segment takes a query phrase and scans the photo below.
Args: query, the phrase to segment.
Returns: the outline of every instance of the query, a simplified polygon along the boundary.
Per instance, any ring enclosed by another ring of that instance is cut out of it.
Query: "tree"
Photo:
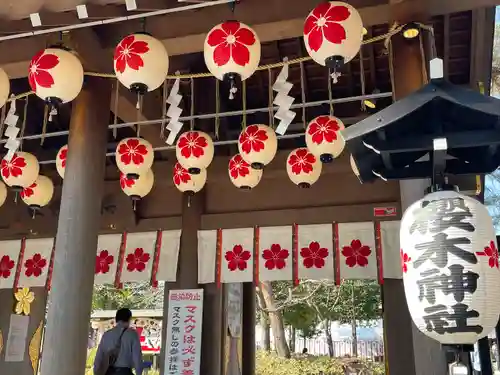
[[[138,282],[124,285],[123,289],[118,289],[109,285],[98,285],[94,286],[94,292],[92,302],[92,310],[114,310],[125,307],[132,309],[161,309],[163,306],[164,288],[164,284],[160,284],[157,288],[153,288],[148,282]]]
[[[485,180],[484,203],[488,209],[491,216],[493,220],[494,225],[498,232],[500,228],[500,172],[498,170],[486,176]]]

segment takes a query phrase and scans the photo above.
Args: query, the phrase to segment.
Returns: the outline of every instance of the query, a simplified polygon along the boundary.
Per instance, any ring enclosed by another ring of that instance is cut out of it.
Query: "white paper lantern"
[[[57,171],[61,178],[65,179],[64,178],[66,163],[68,149],[68,145],[64,145],[58,152],[56,158],[56,167]]]
[[[472,344],[493,331],[499,319],[500,303],[500,275],[497,244],[493,223],[486,207],[476,200],[453,191],[442,191],[429,194],[409,207],[404,214],[401,223],[400,235],[403,276],[406,298],[411,316],[420,331],[443,344]]]
[[[0,69],[0,107],[3,107],[7,101],[9,96],[10,90],[10,81],[8,76],[5,71],[1,68]]]
[[[197,174],[190,174],[187,169],[183,168],[181,164],[177,162],[174,167],[173,174],[173,181],[176,188],[182,192],[185,192],[189,194],[193,194],[198,192],[202,190],[205,185],[207,178],[207,170],[203,169]]]
[[[288,176],[293,183],[303,188],[308,188],[318,180],[321,174],[322,168],[322,162],[305,148],[299,148],[292,151],[289,155],[286,163]]]
[[[345,146],[345,141],[339,132],[344,129],[344,124],[336,117],[324,115],[325,116],[318,116],[309,123],[306,130],[305,139],[307,147],[312,154],[320,158],[321,162],[328,163],[341,154]]]
[[[143,138],[124,138],[117,146],[115,156],[118,169],[123,173],[125,173],[129,179],[138,178],[138,176],[148,171],[152,167],[154,159],[154,151],[151,144]]]
[[[127,175],[123,173],[120,173],[120,184],[122,191],[134,200],[138,200],[141,199],[150,193],[153,187],[154,183],[154,175],[151,168],[144,173],[140,175],[135,179],[127,178]]]
[[[149,91],[153,91],[163,84],[168,73],[169,59],[166,49],[161,41],[145,33],[136,33],[127,36],[116,46],[114,56],[114,68],[117,79],[126,87],[137,93],[144,94]]]
[[[55,48],[48,48],[37,53],[33,58],[30,64],[28,77],[30,86],[37,96],[49,103],[53,104],[57,104],[69,102],[76,98],[83,86],[84,72],[81,62],[71,51],[61,48],[53,47]]]
[[[261,179],[263,174],[263,170],[254,169],[245,161],[243,159],[240,154],[237,154],[230,159],[228,167],[228,171],[231,182],[237,187],[243,189],[251,189],[257,186]]]
[[[35,156],[29,153],[23,152],[16,152],[10,161],[9,161],[4,158],[1,163],[1,172],[4,182],[10,187],[17,191],[21,191],[24,188],[31,186],[37,178],[39,174],[39,163]]]
[[[277,150],[277,136],[273,129],[266,125],[259,124],[257,125],[249,125],[241,132],[238,141],[238,147],[241,157],[255,169],[261,169],[272,161],[276,154]]]
[[[363,38],[363,26],[361,18],[357,10],[352,6],[343,2],[334,1],[330,2],[323,2],[310,12],[304,23],[304,42],[308,53],[314,61],[321,65],[334,69],[341,66],[354,58],[360,50]]]
[[[2,182],[0,180],[0,208],[5,202],[7,197],[7,193],[8,193],[6,185]]]
[[[199,131],[189,131],[182,134],[179,138],[176,145],[176,153],[177,161],[181,164],[183,168],[187,169],[190,174],[197,174],[201,172],[201,170],[208,168],[213,159],[214,153],[214,146],[211,137],[206,133]]]
[[[51,179],[40,174],[33,184],[28,187],[23,189],[20,195],[22,200],[34,211],[38,210],[43,207],[49,204],[53,196],[54,191],[54,187],[53,183]]]
[[[209,71],[219,80],[223,80],[225,75],[231,76],[238,75],[244,80],[251,76],[255,71],[259,64],[261,53],[261,45],[258,37],[254,30],[247,25],[236,21],[227,21],[212,28],[205,39],[204,48],[204,56],[206,65]]]

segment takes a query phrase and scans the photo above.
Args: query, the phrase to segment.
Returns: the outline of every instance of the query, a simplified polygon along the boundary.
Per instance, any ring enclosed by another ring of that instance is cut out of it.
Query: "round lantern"
[[[5,203],[7,195],[7,189],[6,185],[2,182],[0,180],[0,206],[3,206],[4,202]]]
[[[247,25],[236,21],[227,21],[212,28],[205,39],[204,48],[204,57],[207,68],[217,79],[221,80],[228,79],[231,86],[231,92],[235,93],[235,81],[238,77],[245,80],[255,72],[258,66],[261,55],[261,45],[258,37],[254,30]]]
[[[123,173],[126,174],[128,179],[137,179],[142,174],[151,169],[154,159],[154,151],[151,144],[143,138],[126,138],[118,143],[116,150],[115,157],[118,169]]]
[[[16,152],[13,156],[10,161],[4,158],[1,163],[1,172],[4,182],[10,187],[19,192],[33,184],[37,178],[39,173],[39,163],[35,156],[29,153],[23,152]]]
[[[241,157],[255,169],[261,169],[272,161],[277,151],[277,136],[273,129],[266,125],[259,124],[247,126],[240,134],[238,142],[238,147]]]
[[[310,12],[304,23],[304,42],[308,53],[314,61],[321,65],[329,67],[335,71],[343,65],[353,59],[358,53],[361,47],[363,36],[363,26],[361,18],[357,10],[352,6],[344,2],[333,1],[329,2],[323,2]]]
[[[182,192],[185,192],[192,195],[202,190],[205,185],[207,178],[207,172],[204,168],[197,174],[190,174],[187,169],[183,168],[181,164],[177,162],[174,167],[173,176],[173,181],[176,188]]]
[[[180,136],[176,145],[176,153],[177,161],[181,164],[183,168],[187,169],[190,174],[198,174],[209,166],[213,159],[214,153],[214,146],[211,137],[206,133],[199,131],[188,131]]]
[[[477,200],[453,191],[438,191],[427,195],[410,206],[403,215],[400,229],[401,257],[405,294],[410,313],[415,324],[424,334],[446,345],[469,345],[488,335],[496,326],[500,309],[500,281],[499,256],[493,223],[486,207]]]
[[[68,145],[64,145],[58,152],[56,158],[56,167],[57,171],[61,178],[65,179],[64,178],[66,163],[68,149]]]
[[[117,79],[125,86],[131,90],[142,95],[147,92],[155,90],[163,84],[168,73],[169,60],[167,52],[162,42],[145,33],[136,33],[127,36],[116,46],[114,56],[114,68]]]
[[[345,146],[345,140],[340,136],[339,132],[344,129],[344,124],[336,117],[324,115],[315,118],[308,124],[305,135],[306,146],[312,154],[320,158],[321,162],[326,163],[332,162],[334,158],[339,157]]]
[[[122,191],[126,194],[132,199],[134,208],[135,210],[136,202],[144,197],[149,194],[153,187],[154,181],[154,175],[151,169],[149,169],[138,177],[134,179],[128,178],[126,174],[120,172],[120,184]]]
[[[9,96],[10,90],[10,83],[9,78],[4,70],[0,68],[0,107],[3,107],[7,101]]]
[[[27,204],[32,211],[34,217],[37,211],[43,207],[49,204],[53,196],[54,191],[54,187],[53,183],[51,179],[43,175],[39,175],[35,182],[28,187],[23,189],[20,195],[23,202]]]
[[[287,158],[287,173],[292,182],[302,188],[308,188],[318,180],[321,174],[322,168],[322,162],[305,148],[299,148],[292,151]]]
[[[258,185],[262,177],[263,173],[263,169],[254,169],[245,161],[243,159],[240,154],[237,154],[230,159],[228,167],[229,176],[231,181],[237,188],[244,189],[252,189]]]
[[[30,86],[36,95],[48,103],[55,105],[72,101],[80,92],[83,86],[84,72],[81,62],[71,51],[60,47],[51,47],[37,53],[33,58],[30,64],[28,76]]]

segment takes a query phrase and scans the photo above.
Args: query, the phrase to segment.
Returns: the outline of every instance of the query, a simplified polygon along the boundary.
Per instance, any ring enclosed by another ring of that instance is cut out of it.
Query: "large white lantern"
[[[204,132],[192,130],[184,133],[178,139],[176,146],[176,153],[177,161],[181,164],[183,168],[187,169],[190,174],[198,174],[209,166],[213,159],[214,153],[214,147],[213,142],[210,136]]]
[[[3,107],[7,101],[9,96],[10,90],[10,82],[9,78],[6,73],[1,67],[0,69],[0,107]]]
[[[276,154],[278,145],[276,134],[273,129],[266,125],[259,124],[255,125],[249,125],[241,132],[238,141],[238,147],[241,157],[255,169],[261,169],[272,161]]]
[[[35,156],[26,152],[16,152],[13,156],[10,161],[4,158],[1,163],[1,172],[4,182],[10,187],[19,192],[33,184],[39,175],[39,163]]]
[[[33,58],[29,67],[28,79],[31,88],[35,93],[39,97],[48,103],[55,105],[72,101],[80,92],[83,86],[84,72],[82,65],[80,61],[72,51],[58,47],[52,47],[38,52]]]
[[[315,118],[308,124],[305,135],[306,146],[312,154],[320,158],[321,162],[326,163],[332,162],[334,158],[339,157],[345,146],[345,141],[339,132],[344,129],[344,124],[337,118],[332,116],[324,115]]]
[[[229,176],[231,181],[237,188],[244,189],[251,189],[257,186],[261,179],[263,174],[263,169],[254,169],[245,161],[243,159],[240,154],[237,154],[230,159],[228,167]]]
[[[500,303],[500,281],[499,258],[494,227],[486,207],[476,200],[453,191],[440,191],[429,194],[409,207],[403,215],[400,232],[401,256],[406,299],[412,319],[421,332],[443,344],[457,345],[455,344],[469,345],[493,331],[499,319]]]
[[[128,178],[126,174],[120,172],[120,184],[122,191],[130,197],[134,201],[140,200],[151,192],[154,184],[154,175],[151,169],[149,169],[138,177],[134,179]]]
[[[136,33],[127,36],[116,46],[114,56],[114,68],[117,79],[127,88],[142,95],[147,92],[155,90],[163,84],[168,73],[169,61],[168,55],[163,43],[159,40],[145,33]]]
[[[33,213],[33,215],[44,206],[48,205],[52,198],[54,193],[54,187],[53,183],[51,179],[40,174],[33,184],[23,189],[20,195],[23,202],[29,206]]]
[[[152,167],[154,159],[154,151],[151,144],[143,138],[137,138],[126,138],[119,142],[116,149],[115,157],[118,169],[123,173],[125,173],[129,179],[133,179],[146,172]]]
[[[259,64],[261,53],[261,44],[257,35],[253,29],[246,25],[237,21],[227,21],[212,28],[205,39],[204,48],[204,57],[207,68],[217,79],[221,80],[228,79],[233,90],[235,81],[238,76],[244,81],[255,72]]]
[[[354,58],[360,50],[363,38],[363,26],[361,18],[357,10],[352,6],[344,2],[332,1],[330,2],[323,2],[310,12],[304,23],[304,42],[307,51],[314,61],[321,65],[326,66],[332,69],[336,70]]]
[[[0,180],[0,208],[5,202],[7,197],[7,193],[8,193],[6,185],[2,182]]]
[[[202,190],[205,185],[207,178],[207,172],[204,168],[197,174],[190,174],[187,169],[183,168],[181,164],[177,162],[174,167],[173,174],[173,180],[174,184],[179,191],[187,193],[191,195],[196,193]]]
[[[68,145],[63,145],[65,146],[61,147],[57,154],[56,159],[56,167],[57,171],[61,178],[65,179],[64,178],[66,163],[68,149]]]
[[[288,176],[292,182],[302,188],[308,188],[318,180],[321,174],[322,168],[322,162],[305,148],[299,148],[292,151],[289,155],[286,163]]]

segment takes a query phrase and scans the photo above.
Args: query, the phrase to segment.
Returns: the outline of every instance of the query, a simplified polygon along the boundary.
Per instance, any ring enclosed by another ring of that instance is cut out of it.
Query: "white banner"
[[[169,293],[167,325],[167,335],[165,351],[166,353],[164,375],[199,375],[200,371],[200,358],[202,334],[203,298],[203,289],[186,289],[184,290],[171,290]]]
[[[181,230],[162,231],[160,252],[158,255],[159,257],[158,268],[155,280],[171,282],[175,282],[176,280],[177,269]]]
[[[8,333],[5,354],[5,362],[23,362],[25,356],[28,330],[30,318],[29,316],[11,314],[10,319],[9,331]]]
[[[19,255],[21,247],[21,240],[12,240],[10,241],[2,241],[0,245],[0,289],[9,289],[13,287],[18,263]]]
[[[26,239],[22,270],[19,278],[18,287],[42,287],[46,285],[47,278],[49,271],[50,263],[54,242],[53,238],[44,239]]]

